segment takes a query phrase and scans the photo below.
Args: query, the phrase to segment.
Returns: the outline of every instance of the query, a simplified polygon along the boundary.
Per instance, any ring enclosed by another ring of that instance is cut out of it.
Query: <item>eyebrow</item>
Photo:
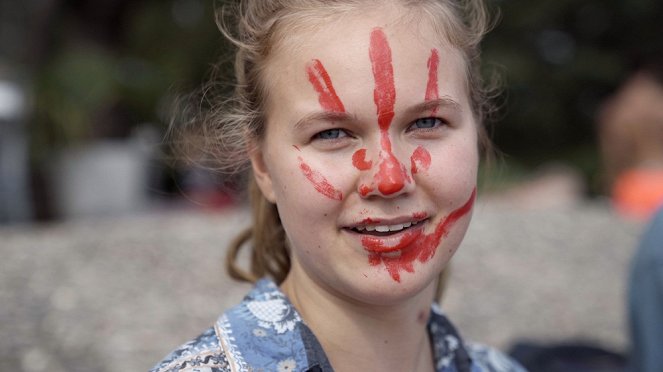
[[[462,112],[462,107],[459,103],[452,99],[445,97],[426,101],[408,108],[407,113],[412,115],[442,107],[450,108],[457,111]]]
[[[356,121],[356,117],[344,112],[324,111],[314,112],[306,115],[296,122],[294,129],[299,131],[305,128],[309,124],[316,121],[339,122],[343,122]]]
[[[346,122],[357,121],[356,116],[344,112],[322,111],[307,114],[295,123],[294,128],[297,131],[301,131],[308,125],[316,121],[339,122]],[[447,107],[457,111],[462,111],[462,106],[454,100],[450,98],[444,97],[423,102],[410,107],[406,110],[407,114],[412,115],[442,107]]]

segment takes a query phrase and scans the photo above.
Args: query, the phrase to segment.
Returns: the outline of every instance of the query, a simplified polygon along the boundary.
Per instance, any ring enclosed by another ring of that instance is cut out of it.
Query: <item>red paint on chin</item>
[[[370,161],[366,161],[366,149],[360,149],[353,154],[352,160],[353,164],[357,169],[363,171],[368,170],[372,167],[372,162]]]
[[[431,162],[431,157],[429,152],[423,147],[419,146],[413,153],[411,157],[411,166],[412,174],[416,174],[420,169],[428,170]]]
[[[331,199],[339,201],[343,199],[342,192],[338,190],[331,185],[326,178],[319,173],[311,169],[309,165],[305,163],[301,157],[299,157],[300,164],[300,168],[302,172],[305,176],[313,185],[316,190],[323,195]]]
[[[461,218],[469,213],[473,207],[476,195],[476,187],[470,197],[464,205],[453,211],[441,221],[438,224],[433,232],[429,234],[421,234],[415,239],[408,239],[409,244],[400,244],[405,241],[406,237],[404,236],[398,246],[402,245],[400,257],[392,257],[384,256],[380,251],[375,249],[377,243],[375,239],[364,242],[363,238],[362,241],[364,248],[370,252],[368,259],[369,264],[373,266],[383,264],[394,281],[400,282],[400,275],[402,271],[414,273],[414,260],[424,263],[431,259],[434,255],[443,237],[447,236],[452,226]]]
[[[309,81],[319,96],[319,103],[323,109],[334,112],[345,112],[344,105],[337,95],[330,78],[326,70],[320,61],[316,59],[314,59],[307,64],[306,69]]]

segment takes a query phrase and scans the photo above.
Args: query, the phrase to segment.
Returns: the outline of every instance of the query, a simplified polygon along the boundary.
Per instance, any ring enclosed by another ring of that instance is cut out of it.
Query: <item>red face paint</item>
[[[411,166],[412,174],[416,174],[420,169],[425,171],[429,168],[431,161],[431,157],[429,152],[423,147],[419,146],[413,153],[411,157]]]
[[[330,78],[326,70],[320,61],[314,58],[306,67],[308,78],[313,87],[319,95],[319,103],[323,109],[334,112],[345,112],[344,106],[343,104],[337,95],[333,86]]]
[[[372,65],[372,70],[375,82],[374,95],[374,100],[377,110],[377,119],[381,134],[381,150],[379,169],[375,176],[375,181],[380,192],[386,196],[398,192],[403,188],[408,177],[406,167],[393,155],[391,142],[388,131],[394,116],[394,110],[396,95],[392,62],[391,50],[385,34],[379,27],[371,32],[370,38],[369,55]]]
[[[352,158],[353,164],[357,169],[362,171],[370,169],[372,165],[372,161],[366,161],[365,156],[366,158],[366,149],[360,149],[354,153]]]
[[[431,55],[428,60],[427,65],[429,70],[428,73],[428,79],[425,96],[425,100],[428,101],[435,100],[439,98],[438,84],[438,75],[439,55],[437,49],[431,49]],[[433,109],[433,113],[435,113],[437,109]]]
[[[417,260],[422,263],[426,262],[433,257],[442,238],[447,236],[452,226],[461,218],[469,213],[472,209],[476,195],[476,187],[467,202],[459,208],[453,211],[438,224],[433,232],[429,234],[424,234],[421,227],[418,231],[406,232],[396,247],[386,247],[381,244],[379,238],[370,236],[363,238],[362,243],[365,249],[370,252],[369,257],[369,264],[373,266],[384,264],[387,270],[394,281],[400,282],[400,275],[401,271],[413,273],[414,269],[413,262]],[[381,253],[400,250],[400,256],[396,257],[388,257]]]
[[[300,164],[300,168],[302,172],[305,176],[313,185],[316,190],[323,195],[331,199],[339,201],[343,199],[342,192],[336,189],[329,183],[327,179],[318,172],[311,169],[310,166],[305,163],[301,157],[298,157]]]

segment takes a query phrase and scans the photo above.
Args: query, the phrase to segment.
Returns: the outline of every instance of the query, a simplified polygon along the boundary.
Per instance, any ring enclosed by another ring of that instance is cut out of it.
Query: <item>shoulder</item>
[[[200,371],[217,372],[222,372],[231,371],[230,366],[218,339],[214,327],[211,327],[194,339],[182,345],[170,354],[150,370],[150,372]]]
[[[526,370],[518,363],[510,357],[495,349],[481,344],[471,343],[466,343],[465,346],[470,357],[472,359],[473,367],[472,371],[489,372],[526,372]]]

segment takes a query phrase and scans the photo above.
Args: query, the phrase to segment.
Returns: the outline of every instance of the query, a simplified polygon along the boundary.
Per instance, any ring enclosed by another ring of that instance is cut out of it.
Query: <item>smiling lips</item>
[[[362,235],[361,242],[365,249],[370,252],[377,253],[388,253],[403,250],[423,234],[424,218],[417,218],[398,223],[389,224],[377,223],[373,220],[369,219],[363,221],[363,224],[354,227],[350,230]],[[414,216],[425,215],[422,213]]]
[[[451,228],[457,221],[470,213],[473,207],[476,196],[476,187],[466,202],[461,206],[454,210],[435,225],[435,229],[427,235],[424,231],[424,227],[429,219],[425,213],[416,213],[408,220],[387,225],[367,218],[359,225],[349,229],[360,236],[363,248],[369,253],[369,265],[374,266],[383,264],[394,281],[400,282],[402,271],[414,273],[414,261],[425,263],[433,257],[443,237],[447,236]],[[404,227],[409,223],[409,227]]]

